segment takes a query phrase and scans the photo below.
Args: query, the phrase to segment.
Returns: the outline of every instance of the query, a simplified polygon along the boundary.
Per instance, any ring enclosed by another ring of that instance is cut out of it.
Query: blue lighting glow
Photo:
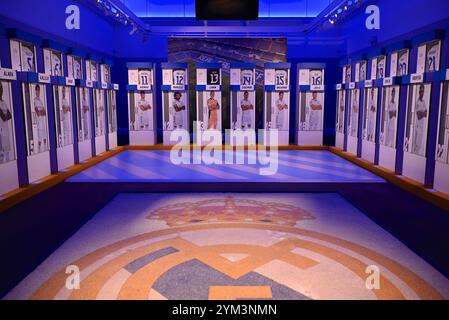
[[[119,0],[124,4],[139,17],[157,18],[158,17],[180,17],[195,18],[195,0]],[[260,18],[295,17],[315,17],[331,3],[331,0],[260,0],[259,11]]]

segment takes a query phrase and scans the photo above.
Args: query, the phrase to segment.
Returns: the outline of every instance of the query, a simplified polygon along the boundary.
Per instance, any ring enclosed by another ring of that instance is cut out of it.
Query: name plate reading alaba
[[[424,81],[424,74],[412,74],[410,78],[410,82],[414,84],[417,83],[423,83]]]
[[[51,76],[46,74],[39,73],[38,75],[38,79],[39,83],[41,83],[50,84],[51,82]]]
[[[9,80],[14,81],[12,80],[17,80],[17,72],[14,70],[10,69],[0,68],[0,79],[5,80]]]

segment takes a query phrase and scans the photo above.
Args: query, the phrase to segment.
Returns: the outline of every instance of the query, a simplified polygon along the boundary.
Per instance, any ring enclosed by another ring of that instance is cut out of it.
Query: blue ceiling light
[[[119,0],[140,18],[195,18],[195,0]],[[259,0],[259,18],[314,18],[329,4],[330,0]]]
[[[95,7],[110,20],[123,25],[129,30],[129,34],[138,36],[145,40],[149,34],[176,37],[199,37],[203,36],[214,37],[292,37],[304,36],[323,29],[329,29],[340,24],[363,5],[368,0],[284,0],[280,1],[274,0],[260,0],[259,21],[196,21],[195,16],[195,0],[75,0],[79,2],[89,3],[90,6]],[[369,0],[373,3],[379,0]]]
[[[306,34],[317,31],[329,29],[341,23],[351,15],[358,11],[368,0],[332,0],[326,8],[311,22],[304,28],[303,32]],[[379,0],[370,0],[370,3],[373,4]]]

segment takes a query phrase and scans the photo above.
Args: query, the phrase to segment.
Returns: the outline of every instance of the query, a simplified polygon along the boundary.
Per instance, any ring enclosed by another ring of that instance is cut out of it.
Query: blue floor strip
[[[67,182],[157,182],[161,181],[170,182],[221,182],[275,182],[358,183],[385,183],[383,179],[356,165],[327,151],[279,151],[279,161],[277,174],[270,176],[262,176],[259,170],[264,167],[259,163],[249,165],[248,154],[245,154],[245,165],[222,165],[218,164],[210,165],[201,164],[183,165],[179,166],[171,163],[169,151],[156,150],[158,151],[125,151],[90,168],[70,178]]]

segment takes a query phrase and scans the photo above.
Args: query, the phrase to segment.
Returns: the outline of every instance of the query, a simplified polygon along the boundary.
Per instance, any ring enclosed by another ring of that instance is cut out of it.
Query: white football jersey
[[[241,71],[241,85],[250,85],[248,86],[254,85],[254,74],[253,70],[243,69]]]
[[[377,68],[377,77],[378,79],[386,77],[385,76],[385,64],[386,60],[385,57],[381,57],[378,59]]]
[[[409,57],[408,51],[404,51],[404,52],[399,53],[398,67],[398,75],[400,76],[405,75],[408,73],[408,69]]]
[[[34,52],[27,47],[28,46],[23,46],[22,49],[22,71],[34,71]]]
[[[280,86],[289,85],[288,72],[287,70],[276,70],[275,75],[275,84],[279,86]]]
[[[101,81],[107,83],[111,82],[110,81],[110,69],[108,65],[101,65],[101,74],[102,78]]]
[[[98,81],[97,72],[97,64],[93,62],[91,64],[91,75],[92,81]]]
[[[323,85],[323,74],[322,70],[310,70],[309,76],[310,78],[310,85]]]
[[[350,64],[349,66],[348,64],[345,68],[345,77],[344,81],[347,83],[351,81],[352,76],[352,72]]]
[[[75,59],[73,63],[74,77],[77,79],[81,79],[81,66],[79,62]]]
[[[438,71],[439,67],[440,46],[440,44],[439,43],[433,45],[428,49],[427,56],[427,71],[430,72]]]
[[[186,73],[184,69],[180,70],[173,70],[173,85],[177,85],[179,86],[186,85]]]
[[[53,75],[56,76],[61,76],[62,74],[61,61],[58,55],[52,54],[52,65]]]
[[[366,80],[366,69],[367,65],[366,62],[361,62],[360,64],[359,77],[359,81],[363,81]]]
[[[139,84],[142,85],[152,85],[152,74],[151,70],[139,70],[138,76],[139,80]]]

